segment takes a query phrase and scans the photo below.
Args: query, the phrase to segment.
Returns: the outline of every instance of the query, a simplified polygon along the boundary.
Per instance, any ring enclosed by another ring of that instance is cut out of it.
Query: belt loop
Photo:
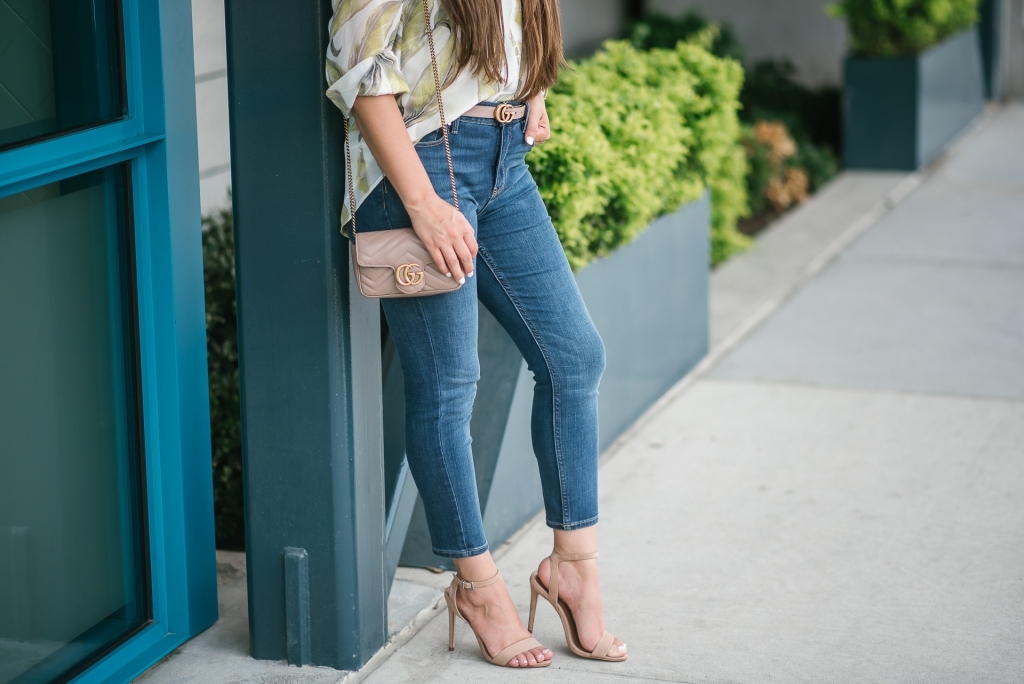
[[[450,134],[458,134],[459,124],[461,117],[457,117],[452,121],[450,123]]]

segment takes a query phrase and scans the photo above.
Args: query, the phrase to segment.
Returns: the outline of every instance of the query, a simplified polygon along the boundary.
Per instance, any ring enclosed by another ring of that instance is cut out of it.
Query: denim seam
[[[555,457],[559,478],[560,497],[562,501],[562,513],[563,519],[570,519],[569,506],[560,436],[560,390],[558,380],[549,357],[549,353],[541,338],[539,332],[525,311],[519,299],[513,293],[504,276],[490,257],[483,245],[479,246],[478,255],[482,257],[506,295],[513,304],[537,345],[547,367],[552,386],[552,421],[555,449]]]
[[[559,523],[548,520],[546,520],[546,524],[549,528],[568,531],[594,525],[598,522],[599,516],[594,516],[594,517],[581,521],[569,523]]]
[[[441,385],[437,368],[437,357],[430,330],[423,308],[423,302],[417,297],[417,312],[422,320],[427,342],[431,351],[431,357],[434,361],[432,367],[435,377],[435,385],[437,393],[437,400],[436,404],[440,413],[442,405],[440,390]],[[463,522],[463,516],[459,506],[458,497],[454,495],[456,489],[452,480],[449,468],[448,460],[445,453],[444,440],[438,430],[438,441],[446,476],[450,490],[453,492],[453,498],[460,529],[460,533],[463,543],[468,539]]]
[[[442,550],[432,547],[432,553],[438,556],[448,558],[465,558],[481,554],[488,550],[489,545],[486,543],[481,546],[475,547],[471,549],[458,551],[452,551]]]
[[[444,143],[443,133],[438,139],[424,142],[422,139],[416,143],[415,143],[414,147],[419,148],[427,148],[436,146]],[[429,135],[434,132],[432,131],[425,135]]]
[[[495,170],[496,178],[496,184],[491,193],[490,199],[496,198],[504,189],[507,176],[505,159],[507,152],[506,136],[507,126],[502,126],[499,130],[499,153],[497,167]],[[497,183],[500,179],[500,184]]]

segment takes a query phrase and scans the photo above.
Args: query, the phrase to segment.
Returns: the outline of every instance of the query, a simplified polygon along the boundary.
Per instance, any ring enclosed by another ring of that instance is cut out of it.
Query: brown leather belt
[[[523,118],[526,113],[526,104],[512,105],[508,103],[502,103],[496,106],[475,105],[461,116],[466,116],[482,118],[491,118],[500,123],[506,123]]]

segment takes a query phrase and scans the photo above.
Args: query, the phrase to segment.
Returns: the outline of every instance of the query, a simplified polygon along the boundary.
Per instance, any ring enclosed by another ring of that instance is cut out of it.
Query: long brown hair
[[[442,6],[450,17],[455,46],[456,73],[468,67],[477,75],[493,82],[501,82],[507,74],[501,0],[441,0]],[[559,14],[558,0],[521,0],[523,47],[521,56],[519,97],[526,101],[556,83],[559,70],[565,63]]]

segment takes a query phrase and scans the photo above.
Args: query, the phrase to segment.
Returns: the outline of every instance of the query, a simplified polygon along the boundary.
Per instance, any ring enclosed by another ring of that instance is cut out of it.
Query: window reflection
[[[125,110],[119,4],[116,0],[0,0],[0,150],[32,140],[124,117]]]
[[[134,291],[126,168],[119,165],[0,199],[0,684],[57,681],[81,668],[145,623],[150,615],[144,536],[145,503],[143,493]]]

